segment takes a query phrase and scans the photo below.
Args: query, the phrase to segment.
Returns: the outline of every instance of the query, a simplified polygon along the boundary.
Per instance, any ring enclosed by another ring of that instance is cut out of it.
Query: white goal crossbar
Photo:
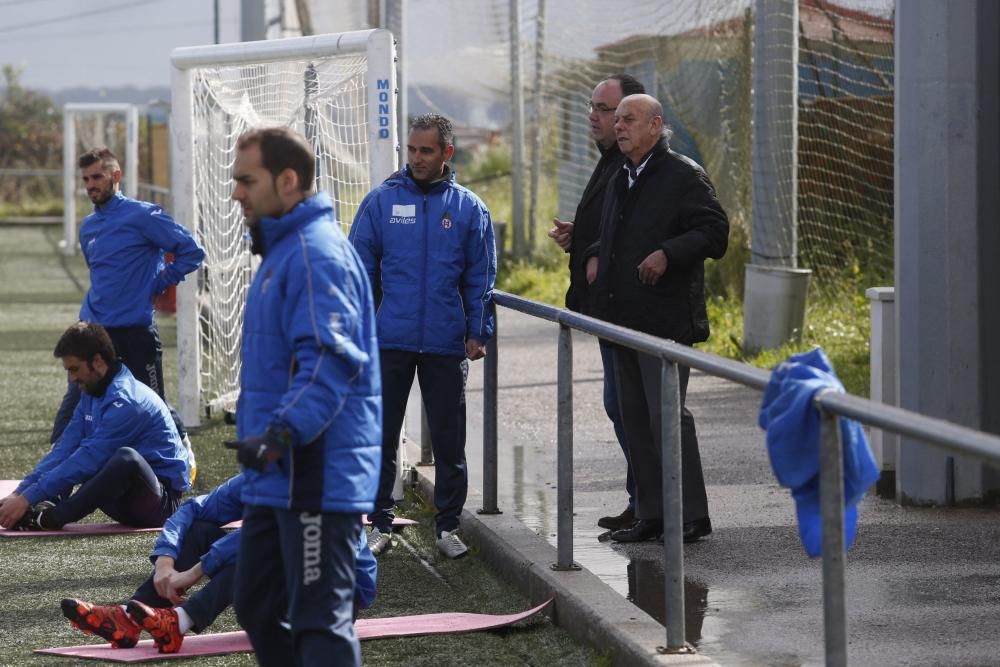
[[[229,175],[239,134],[258,127],[288,126],[302,133],[317,151],[317,189],[331,193],[341,225],[346,228],[363,196],[397,169],[395,44],[391,32],[381,29],[265,41],[181,48],[173,50],[172,185],[174,218],[193,232],[206,248],[206,262],[196,281],[193,275],[179,285],[177,296],[178,408],[186,425],[196,426],[207,409],[232,409],[238,389],[239,342],[244,294],[256,265],[243,238],[242,212],[229,199],[231,183]],[[225,237],[225,242],[216,243],[212,236]]]
[[[69,103],[63,106],[63,156],[64,238],[62,242],[63,254],[74,255],[78,244],[76,227],[77,223],[76,195],[79,182],[77,162],[78,156],[77,139],[99,144],[110,143],[106,138],[77,137],[77,121],[83,116],[122,115],[125,121],[125,154],[116,156],[124,161],[123,191],[128,196],[133,198],[137,195],[138,181],[138,107],[132,104],[122,103]],[[87,145],[86,150],[98,147],[97,145]]]

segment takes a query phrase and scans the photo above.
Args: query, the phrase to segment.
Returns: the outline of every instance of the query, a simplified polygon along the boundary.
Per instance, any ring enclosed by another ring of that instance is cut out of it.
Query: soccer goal
[[[315,149],[317,161],[317,189],[327,192],[334,201],[338,220],[345,232],[364,196],[397,168],[395,47],[392,33],[380,29],[277,40],[182,48],[173,50],[172,184],[174,217],[194,233],[206,250],[206,258],[197,280],[190,278],[179,286],[177,304],[179,410],[186,425],[198,425],[203,414],[234,408],[238,392],[240,363],[239,352],[245,296],[257,264],[246,241],[241,208],[229,198],[232,190],[231,172],[237,139],[251,128],[287,126],[304,135]]]
[[[74,255],[78,246],[77,229],[77,208],[80,179],[77,164],[80,154],[96,147],[107,145],[121,162],[124,170],[122,188],[128,197],[136,197],[138,185],[138,109],[136,105],[121,103],[68,103],[63,108],[63,151],[64,237],[60,244],[65,255]]]

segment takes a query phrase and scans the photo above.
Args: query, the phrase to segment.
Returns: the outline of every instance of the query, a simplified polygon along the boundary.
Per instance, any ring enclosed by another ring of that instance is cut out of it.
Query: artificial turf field
[[[0,479],[17,479],[26,474],[47,450],[52,421],[65,387],[65,374],[51,352],[61,332],[75,320],[88,277],[81,257],[64,258],[56,248],[62,229],[52,226],[0,226]],[[156,533],[115,536],[0,539],[0,665],[49,665],[98,664],[33,654],[32,649],[100,641],[74,630],[59,612],[62,597],[76,597],[100,603],[122,603],[152,568],[147,557]],[[405,530],[395,547],[381,558],[376,602],[361,616],[371,618],[454,611],[496,614],[514,613],[530,607],[529,602],[497,579],[475,553],[457,562],[439,556],[433,541],[433,512],[412,498],[402,514],[421,523]],[[578,643],[544,617],[538,616],[510,629],[479,633],[370,641],[362,644],[365,665],[589,665],[606,663],[606,659]],[[238,471],[231,452],[223,449],[221,442],[234,436],[233,428],[216,419],[191,432],[198,463],[197,494],[206,491]],[[174,319],[160,318],[168,398],[176,395]],[[198,658],[198,665],[254,665],[251,654]],[[230,610],[211,629],[219,631],[239,629]],[[94,520],[108,520],[98,513]]]

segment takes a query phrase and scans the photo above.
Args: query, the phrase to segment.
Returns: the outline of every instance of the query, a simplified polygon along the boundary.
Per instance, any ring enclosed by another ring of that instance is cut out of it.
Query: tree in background
[[[11,65],[3,65],[3,74],[6,90],[0,105],[0,165],[10,168],[16,167],[31,168],[61,168],[61,153],[62,133],[59,116],[50,97],[26,89],[20,82],[20,70]]]
[[[61,117],[58,113],[51,98],[25,88],[20,81],[20,70],[11,65],[3,65],[3,76],[5,87],[3,96],[0,100],[0,168],[39,169],[60,169],[62,161],[62,136]],[[43,178],[0,178],[0,199],[7,202],[22,202],[30,199],[53,197],[52,187],[60,185]]]

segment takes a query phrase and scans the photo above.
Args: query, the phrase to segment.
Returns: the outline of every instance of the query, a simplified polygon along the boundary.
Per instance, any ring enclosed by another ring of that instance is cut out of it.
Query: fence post
[[[434,461],[433,448],[431,438],[431,433],[425,407],[423,400],[421,400],[420,405],[421,422],[420,439],[420,458],[416,465],[419,466],[434,466]]]
[[[580,566],[573,562],[573,408],[572,381],[572,344],[571,331],[568,326],[560,324],[558,352],[557,419],[557,562],[551,566],[555,570],[579,570]]]
[[[484,360],[483,417],[483,506],[476,512],[480,514],[500,514],[497,498],[498,494],[498,438],[497,425],[498,403],[498,343],[499,317],[494,314],[494,335],[486,346],[486,355]]]
[[[663,547],[664,569],[666,646],[656,648],[661,653],[694,653],[693,649],[686,644],[684,588],[682,484],[681,465],[681,417],[678,368],[676,363],[661,359],[661,454],[663,510]]]
[[[898,375],[896,341],[896,315],[894,287],[874,287],[866,290],[866,295],[871,303],[870,370],[870,396],[871,400],[894,406],[898,405],[896,381]],[[875,488],[879,496],[893,499],[896,495],[896,462],[900,436],[882,429],[872,428],[870,434],[870,444],[881,472]]]
[[[842,450],[839,417],[821,411],[820,502],[822,522],[823,587],[825,652],[825,663],[827,667],[847,667],[845,555]]]

